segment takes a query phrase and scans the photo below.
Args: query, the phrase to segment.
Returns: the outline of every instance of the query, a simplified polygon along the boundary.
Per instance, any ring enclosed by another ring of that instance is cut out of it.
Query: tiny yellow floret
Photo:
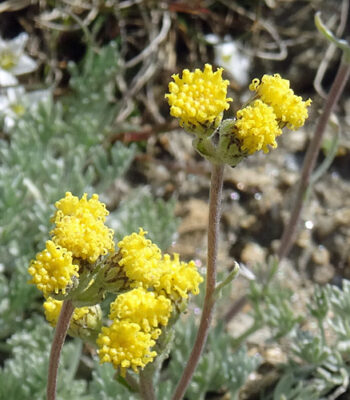
[[[46,297],[52,293],[61,293],[65,294],[68,286],[72,285],[72,280],[74,276],[78,277],[79,265],[73,264],[72,253],[66,249],[49,240],[46,243],[46,249],[36,255],[36,259],[31,261],[28,271],[33,278],[30,282],[35,284],[39,290],[41,290]]]
[[[250,155],[262,149],[264,153],[269,152],[269,146],[273,148],[277,148],[276,137],[281,135],[282,131],[278,124],[273,108],[260,100],[255,100],[252,104],[242,109],[237,112],[237,119],[235,124],[233,133],[240,143],[240,147],[243,153]]]
[[[181,126],[188,131],[197,134],[208,136],[218,127],[222,119],[222,113],[229,108],[229,103],[233,98],[226,98],[227,92],[228,80],[223,80],[222,75],[223,68],[218,68],[214,73],[210,64],[205,64],[204,71],[197,69],[192,73],[187,69],[183,70],[181,79],[178,74],[171,75],[175,82],[169,82],[169,93],[165,95],[170,106],[170,113],[173,117],[178,118]]]
[[[254,79],[248,88],[252,91],[256,91],[260,99],[267,104],[273,107],[276,116],[280,123],[281,127],[285,126],[294,131],[304,125],[305,121],[308,117],[307,107],[309,107],[311,103],[311,99],[305,100],[304,102],[300,96],[296,96],[290,86],[289,80],[283,79],[279,74],[272,75],[264,75],[261,80],[257,79]]]
[[[80,199],[69,192],[67,192],[65,197],[56,203],[57,210],[52,219],[56,226],[51,232],[54,242],[71,251],[74,257],[83,259],[92,262],[96,262],[97,258],[114,250],[113,230],[108,228],[104,223],[108,212],[104,204],[98,200],[98,195],[94,194],[90,200],[87,200],[87,193]]]
[[[118,319],[136,323],[141,327],[143,331],[149,333],[160,326],[166,326],[172,310],[171,301],[162,295],[159,295],[154,292],[150,292],[143,288],[137,288],[118,296],[114,302],[110,306],[110,313],[109,317],[111,320]]]
[[[75,337],[80,337],[85,339],[89,338],[91,331],[99,330],[101,323],[102,314],[101,309],[99,305],[95,305],[95,306],[75,308],[71,319],[69,328],[68,332],[70,336]],[[45,316],[47,320],[53,328],[57,325],[60,312],[62,307],[63,301],[56,300],[50,297],[49,296],[43,304]]]
[[[153,243],[145,237],[146,232],[141,229],[138,234],[134,233],[126,237],[117,244],[120,250],[121,258],[118,264],[123,267],[126,275],[132,282],[130,287],[137,287],[152,288],[158,292],[167,296],[174,300],[181,298],[187,298],[190,291],[194,294],[199,294],[198,286],[202,279],[193,261],[189,263],[180,262],[178,254],[174,254],[173,260],[167,253],[163,256],[160,249]]]
[[[51,326],[55,327],[57,323],[60,312],[62,307],[63,301],[53,299],[53,298],[49,297],[43,304],[46,319],[50,324]],[[80,308],[75,308],[73,313],[72,318],[71,324],[75,322],[85,320],[90,311],[93,307],[78,307]],[[88,325],[85,321],[83,325]]]
[[[199,292],[199,284],[204,280],[198,272],[195,264],[192,260],[189,263],[181,262],[178,254],[175,253],[172,260],[169,254],[165,254],[160,264],[161,268],[163,272],[155,289],[159,293],[163,294],[171,298],[171,300],[175,301],[183,299],[187,299],[190,292],[196,296]]]
[[[55,327],[57,323],[60,312],[62,307],[63,301],[53,299],[53,298],[49,297],[43,304],[46,320],[49,322],[51,326]],[[75,308],[72,317],[72,321],[76,321],[81,320],[89,313],[89,307],[82,307],[78,308]]]
[[[43,304],[46,321],[47,320],[53,328],[54,327],[58,324],[57,323],[62,306],[63,302],[63,301],[56,300],[50,297],[48,297],[46,301]]]
[[[130,286],[143,286],[146,288],[153,286],[154,282],[157,282],[161,273],[159,269],[159,261],[161,258],[161,251],[158,246],[151,242],[151,240],[145,238],[146,232],[142,229],[140,229],[138,234],[134,233],[123,238],[118,244],[120,251],[121,259],[118,264],[124,268],[126,276],[133,282]]]
[[[91,199],[87,200],[87,194],[85,193],[80,200],[77,196],[73,196],[71,192],[66,192],[65,197],[55,203],[55,206],[60,213],[56,212],[53,218],[55,223],[57,218],[59,219],[65,216],[79,215],[82,212],[88,212],[96,219],[101,220],[105,223],[106,217],[109,213],[104,203],[101,203],[97,194],[92,195]]]
[[[96,342],[98,347],[98,352],[101,363],[108,362],[112,363],[115,369],[119,369],[123,377],[128,368],[132,368],[138,374],[139,368],[143,368],[155,358],[157,354],[156,351],[151,351],[151,348],[155,345],[155,341],[152,339],[151,334],[143,332],[138,324],[125,321],[115,320],[110,327],[103,327]]]

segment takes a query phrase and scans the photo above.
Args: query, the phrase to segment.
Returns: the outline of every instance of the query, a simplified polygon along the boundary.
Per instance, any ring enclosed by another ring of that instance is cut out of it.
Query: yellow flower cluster
[[[36,259],[31,262],[28,271],[33,278],[30,282],[37,285],[38,289],[41,290],[46,298],[51,294],[65,294],[68,288],[73,287],[73,277],[79,277],[79,264],[81,260],[86,260],[90,262],[94,262],[101,256],[114,249],[113,234],[113,230],[108,228],[104,224],[108,212],[104,204],[99,201],[97,195],[93,195],[89,201],[85,193],[81,199],[67,192],[64,198],[55,203],[57,210],[52,219],[55,224],[55,228],[51,232],[52,236],[52,240],[47,241],[45,250],[37,254]]]
[[[109,319],[114,320],[124,320],[138,324],[144,332],[151,332],[161,325],[166,326],[172,309],[171,301],[163,295],[159,295],[154,292],[147,291],[146,289],[140,287],[123,294],[119,295],[112,304],[111,302]],[[159,328],[151,334],[155,340],[159,335]]]
[[[296,96],[291,88],[288,80],[284,79],[278,74],[272,75],[264,75],[261,80],[257,79],[253,80],[249,87],[251,91],[255,91],[263,102],[272,107],[275,114],[280,123],[284,126],[286,125],[290,130],[295,130],[303,126],[308,116],[307,106],[308,108],[311,103],[311,98],[304,102],[300,96]]]
[[[206,64],[203,71],[196,69],[194,73],[184,69],[181,79],[178,74],[171,76],[175,80],[169,83],[169,93],[165,95],[170,106],[170,114],[180,120],[180,125],[189,131],[197,135],[194,145],[199,153],[214,163],[227,163],[232,166],[236,165],[246,156],[261,150],[267,153],[270,147],[277,148],[276,136],[280,136],[284,127],[295,130],[303,126],[308,115],[307,108],[311,105],[311,100],[303,101],[300,96],[296,96],[291,88],[288,80],[282,79],[280,75],[264,75],[261,80],[255,78],[249,86],[251,91],[255,91],[256,95],[251,104],[237,112],[236,119],[228,120],[221,123],[223,111],[229,108],[229,102],[233,100],[226,97],[228,81],[222,79],[222,68],[213,73],[211,65]],[[213,132],[219,127],[219,140],[211,140]]]
[[[275,138],[283,133],[281,129],[285,126],[294,130],[304,125],[305,121],[308,116],[307,108],[311,103],[310,99],[304,102],[300,96],[296,96],[290,87],[289,81],[281,78],[279,74],[272,75],[264,75],[262,79],[254,79],[249,87],[251,91],[257,91],[258,99],[251,104],[237,112],[237,119],[233,129],[233,133],[240,143],[242,152],[248,155],[252,154],[257,151],[262,150],[266,153],[269,152],[269,146],[273,148],[278,147]]]
[[[91,333],[99,330],[101,323],[101,319],[102,315],[100,305],[94,305],[96,306],[75,308],[71,319],[69,328],[68,333],[73,337],[79,337],[87,339]],[[63,301],[56,300],[50,297],[49,296],[43,305],[46,319],[52,327],[55,327],[57,324],[60,312],[62,307]]]
[[[249,155],[257,151],[262,150],[266,153],[270,151],[268,147],[277,148],[276,137],[283,133],[278,124],[273,108],[269,106],[260,100],[255,100],[252,104],[237,112],[237,120],[234,126],[234,133],[241,143],[241,150]]]
[[[108,327],[102,327],[101,332],[96,342],[98,346],[99,350],[98,350],[101,363],[108,362],[112,363],[115,368],[120,369],[122,376],[125,376],[126,370],[131,367],[136,372],[138,372],[138,367],[143,368],[157,356],[156,351],[151,351],[151,349],[155,344],[155,340],[152,339],[151,334],[143,332],[138,324],[122,320],[113,323]]]
[[[119,367],[123,376],[125,373],[126,369],[131,367],[137,373],[139,367],[143,368],[156,357],[157,352],[150,349],[155,345],[155,341],[161,334],[160,326],[166,326],[172,310],[172,305],[170,300],[163,296],[147,290],[143,288],[137,288],[118,296],[115,301],[111,304],[109,318],[113,321],[110,327],[103,327],[101,332],[97,340],[98,351],[101,362],[111,362],[117,370]],[[124,338],[117,335],[123,332],[129,332],[130,337]]]
[[[167,253],[162,257],[160,249],[149,240],[144,237],[146,232],[140,229],[139,233],[134,233],[126,237],[118,243],[121,256],[119,263],[124,269],[126,276],[133,281],[132,286],[136,287],[141,285],[146,288],[152,287],[156,292],[166,295],[174,300],[178,300],[182,298],[187,298],[190,291],[194,294],[199,294],[199,285],[203,280],[198,271],[193,261],[188,263],[179,261],[179,256],[175,254],[173,260]]]
[[[42,291],[45,297],[53,293],[62,292],[64,295],[68,286],[72,284],[72,280],[74,276],[78,277],[79,276],[78,272],[79,266],[73,263],[72,253],[66,249],[65,249],[50,240],[46,242],[46,249],[36,255],[36,259],[32,260],[28,269],[29,274],[33,277],[30,283],[36,284],[37,288]]]
[[[51,232],[54,241],[72,252],[73,256],[91,262],[95,262],[99,256],[106,254],[114,249],[113,234],[113,230],[108,228],[104,223],[108,214],[105,205],[98,200],[98,195],[94,194],[90,200],[87,200],[87,194],[84,194],[80,200],[67,191],[65,198],[55,203],[57,210],[52,220],[56,226]]]
[[[187,263],[181,262],[176,254],[171,258],[168,254],[163,255],[158,247],[145,237],[146,233],[143,229],[126,237],[118,243],[119,251],[94,264],[99,257],[114,250],[113,231],[104,225],[108,213],[104,204],[100,203],[96,194],[89,201],[86,194],[80,199],[67,192],[65,197],[56,203],[57,210],[51,220],[56,224],[51,232],[52,240],[47,241],[45,250],[37,254],[36,259],[32,261],[28,269],[33,278],[31,282],[37,285],[46,298],[44,305],[46,319],[53,327],[57,324],[63,301],[57,301],[55,294],[63,295],[75,304],[93,304],[92,306],[76,308],[73,313],[68,332],[72,336],[91,342],[96,341],[101,362],[111,362],[123,375],[129,367],[137,372],[139,368],[143,368],[157,356],[157,352],[153,349],[172,313],[179,310],[179,303],[191,292],[197,295],[202,279],[193,262]],[[101,329],[101,310],[98,304],[107,290],[106,281],[113,286],[110,291],[119,295],[111,305],[110,313],[111,325]],[[79,283],[79,271],[82,278]],[[121,290],[129,292],[120,294]]]
[[[158,247],[145,237],[146,232],[140,228],[139,234],[135,233],[125,237],[118,244],[119,250],[118,265],[123,268],[125,274],[131,281],[131,290],[118,296],[111,305],[109,318],[113,321],[110,327],[103,327],[97,341],[101,363],[110,362],[125,375],[126,368],[131,368],[137,373],[139,368],[143,368],[156,357],[157,353],[151,350],[162,332],[161,328],[167,325],[175,303],[187,298],[189,293],[199,294],[199,285],[203,280],[198,272],[194,262],[187,263],[181,262],[177,254],[172,258],[167,254],[163,255]]]
[[[175,253],[172,260],[169,254],[165,254],[161,263],[161,268],[163,272],[160,277],[159,282],[155,288],[156,291],[170,297],[174,301],[188,298],[188,293],[191,293],[195,295],[199,294],[199,284],[204,280],[198,273],[195,263],[192,261],[188,262],[190,263],[180,262],[179,255]]]
[[[153,244],[150,240],[145,238],[146,232],[141,228],[138,235],[136,232],[124,237],[118,244],[119,251],[121,256],[119,263],[120,266],[124,267],[127,277],[133,282],[132,285],[135,286],[142,285],[146,287],[152,286],[154,282],[158,282],[161,271],[159,269],[159,262],[161,259],[161,252],[157,245]]]
[[[169,93],[165,95],[170,106],[170,114],[179,120],[181,126],[190,132],[201,134],[208,136],[218,127],[222,119],[222,113],[229,108],[229,103],[232,99],[226,97],[229,80],[222,80],[222,68],[217,69],[214,73],[211,65],[205,63],[204,72],[197,68],[193,73],[187,69],[183,70],[181,79],[178,74],[171,75],[174,81],[169,83]]]

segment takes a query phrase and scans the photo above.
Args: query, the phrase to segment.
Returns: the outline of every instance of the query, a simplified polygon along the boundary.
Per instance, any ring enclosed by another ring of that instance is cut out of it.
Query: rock
[[[335,268],[330,264],[326,264],[328,265],[316,266],[316,267],[314,271],[313,278],[315,282],[321,285],[323,285],[329,283],[333,278],[335,274]]]
[[[246,212],[243,207],[239,204],[235,202],[228,207],[224,207],[222,218],[223,223],[227,224],[227,225],[230,229],[237,229],[240,225],[242,219],[246,217]]]
[[[282,183],[289,187],[296,185],[300,177],[298,173],[293,172],[285,170],[284,169],[281,173],[281,179]]]
[[[202,200],[198,199],[190,199],[190,200],[177,206],[177,213],[182,219],[180,226],[178,231],[180,235],[187,233],[202,230],[206,231],[208,226],[208,203]]]
[[[192,145],[193,137],[189,134],[184,131],[179,129],[162,135],[163,139],[165,136],[167,140],[167,151],[172,155],[173,155],[176,160],[183,164],[194,158],[195,153],[196,153]]]
[[[160,164],[155,163],[151,163],[149,166],[149,170],[148,172],[152,178],[156,180],[158,185],[159,183],[164,184],[170,180],[170,173],[169,169],[165,166]]]
[[[281,205],[283,201],[283,197],[280,190],[275,187],[271,185],[270,186],[266,186],[263,190],[262,194],[257,198],[257,196],[255,196],[256,203],[258,212],[260,214],[265,214],[266,212],[274,207]]]
[[[275,347],[267,348],[264,352],[263,350],[262,355],[266,361],[267,362],[273,365],[279,364],[288,362],[287,361],[287,355],[283,352],[281,348],[279,347],[273,346]]]
[[[291,152],[297,152],[302,151],[306,148],[306,144],[308,139],[308,135],[304,129],[300,129],[298,130],[293,132],[289,132],[283,135],[282,134],[281,141],[282,141],[284,146]]]
[[[300,232],[297,238],[296,243],[299,247],[304,248],[306,248],[310,246],[311,240],[311,231],[309,230],[304,230]]]
[[[204,264],[206,256],[206,233],[203,231],[196,230],[198,231],[189,232],[181,235],[175,243],[174,242],[169,251],[169,253],[176,253],[181,254],[181,258],[185,260],[198,259]]]
[[[329,235],[336,229],[336,225],[337,225],[333,215],[321,215],[317,217],[317,222],[315,228],[315,229],[318,235],[322,238],[323,238]]]
[[[336,222],[340,225],[345,225],[350,226],[350,209],[348,208],[343,208],[336,211],[335,210],[334,218]]]
[[[254,215],[246,215],[242,217],[239,222],[241,228],[245,229],[249,229],[251,227],[256,224],[257,220],[257,217]]]
[[[246,244],[241,253],[240,258],[242,262],[247,264],[248,265],[253,265],[259,263],[264,263],[266,258],[266,250],[256,243],[251,242]]]
[[[232,183],[237,186],[239,190],[244,191],[248,188],[252,188],[263,189],[267,185],[271,185],[273,178],[268,174],[266,172],[265,168],[261,166],[253,169],[247,168],[245,165],[241,166],[240,165],[235,168],[228,169],[225,178],[225,182]]]
[[[312,255],[312,259],[316,264],[321,265],[325,265],[329,264],[330,260],[330,254],[328,250],[323,246],[319,246],[313,251]]]

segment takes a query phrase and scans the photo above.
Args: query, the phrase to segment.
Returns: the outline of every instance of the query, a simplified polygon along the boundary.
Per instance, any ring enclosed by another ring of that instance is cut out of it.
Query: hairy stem
[[[214,309],[216,280],[217,258],[218,246],[219,226],[221,211],[221,199],[223,180],[224,165],[213,164],[212,167],[209,208],[208,239],[207,267],[206,282],[206,290],[203,308],[200,323],[198,330],[196,339],[190,356],[181,378],[177,386],[174,394],[171,400],[178,400],[182,399],[185,393],[198,363],[207,339]]]
[[[278,251],[278,255],[280,259],[286,258],[293,244],[304,201],[304,197],[310,181],[310,177],[315,165],[326,127],[331,114],[344,88],[350,73],[350,65],[342,62],[339,67],[338,71],[329,93],[321,116],[316,127],[314,135],[309,145],[304,161],[300,180],[294,204],[288,224],[286,226],[281,239],[280,247]]]
[[[126,383],[128,384],[131,390],[135,392],[139,392],[140,390],[138,381],[132,376],[128,370],[127,370],[125,378]]]
[[[60,356],[63,345],[74,309],[73,303],[69,300],[63,301],[63,303],[57,324],[51,348],[49,363],[48,377],[47,388],[47,400],[56,400],[56,394],[57,376]]]
[[[279,259],[281,260],[287,256],[294,242],[296,231],[301,213],[305,194],[308,188],[312,172],[315,165],[324,133],[326,127],[331,114],[344,88],[349,76],[350,67],[343,62],[339,68],[337,74],[327,98],[322,114],[317,124],[313,138],[309,145],[303,166],[300,181],[290,219],[284,230],[278,252]],[[240,311],[247,302],[246,296],[241,296],[230,308],[225,315],[224,319],[226,323],[230,322]]]
[[[149,373],[145,370],[141,371],[140,370],[139,383],[140,394],[143,400],[156,400],[155,389],[154,391],[153,380],[153,375]]]

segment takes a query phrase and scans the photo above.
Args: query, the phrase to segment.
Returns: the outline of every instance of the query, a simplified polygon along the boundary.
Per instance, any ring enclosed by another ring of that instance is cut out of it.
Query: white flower
[[[243,86],[247,84],[249,79],[249,71],[251,63],[250,57],[249,57],[240,50],[236,42],[229,36],[225,36],[224,41],[221,41],[219,37],[213,34],[206,35],[207,42],[213,45],[215,57],[215,64],[219,66],[224,68],[226,72],[228,72],[239,85]]]
[[[2,117],[4,121],[4,130],[8,133],[15,124],[16,119],[20,118],[26,111],[35,109],[40,102],[46,101],[51,98],[51,89],[43,90],[39,90],[27,93],[23,87],[21,86],[14,88],[6,88],[3,95],[0,91],[0,118]]]
[[[19,83],[18,82],[18,81],[13,75],[6,71],[0,68],[0,87],[13,86]]]
[[[23,52],[29,36],[25,33],[22,33],[12,40],[7,41],[0,38],[0,86],[11,86],[18,83],[16,76],[32,72],[37,68],[37,63]]]

